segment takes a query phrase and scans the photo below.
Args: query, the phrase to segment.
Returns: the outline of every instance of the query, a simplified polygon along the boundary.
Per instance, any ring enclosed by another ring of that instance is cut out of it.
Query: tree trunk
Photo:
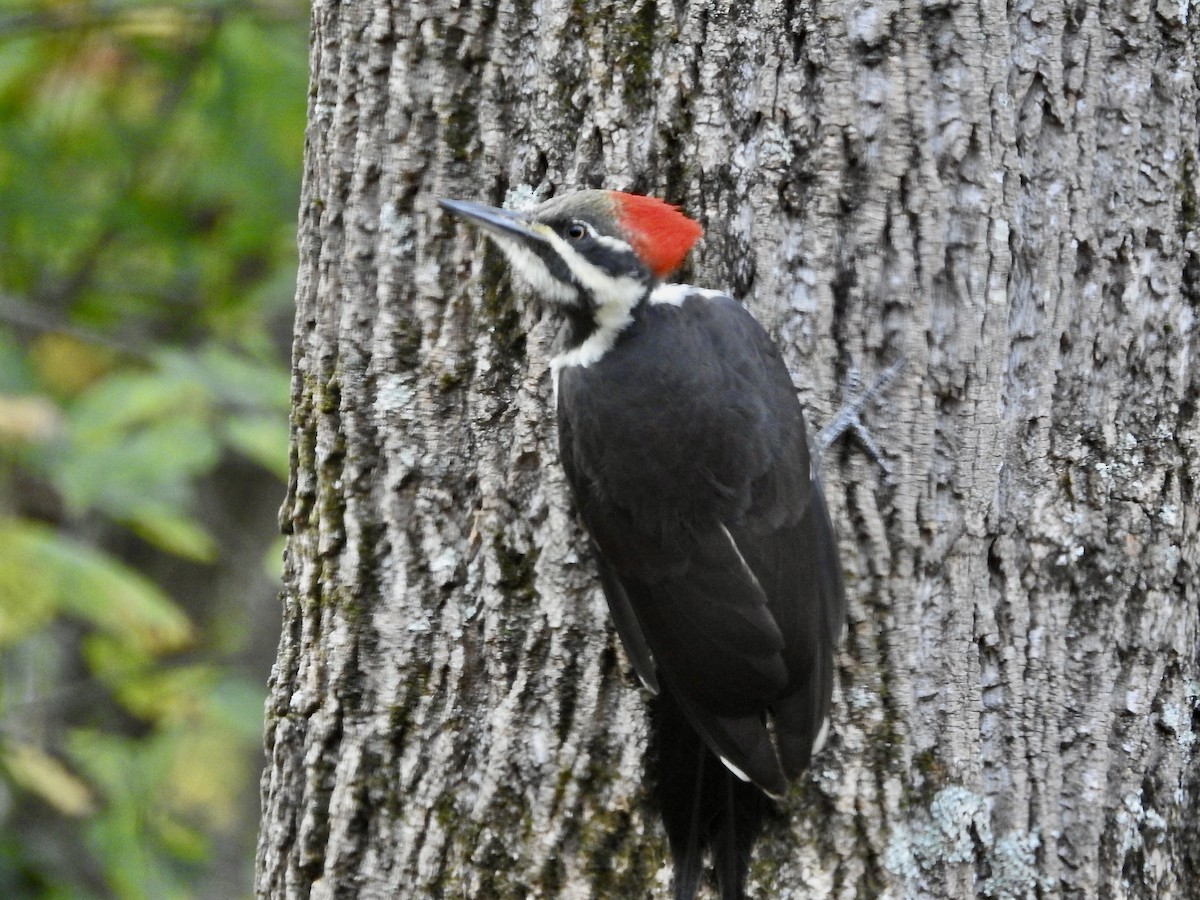
[[[618,646],[556,456],[548,357],[559,323],[511,287],[498,253],[436,208],[439,196],[497,203],[521,184],[546,194],[595,185],[654,194],[679,204],[708,227],[688,279],[741,297],[778,338],[815,425],[829,421],[857,372],[863,381],[902,357],[908,366],[865,417],[885,450],[885,470],[848,437],[826,454],[824,480],[840,535],[850,606],[830,741],[758,849],[750,886],[758,897],[1184,897],[1194,890],[1200,850],[1198,567],[1200,552],[1198,81],[1200,15],[1186,3],[870,3],[566,0],[317,0],[314,11],[293,388],[293,480],[281,516],[287,540],[282,638],[269,703],[257,891],[269,897],[666,897],[667,847],[643,777],[648,702]]]

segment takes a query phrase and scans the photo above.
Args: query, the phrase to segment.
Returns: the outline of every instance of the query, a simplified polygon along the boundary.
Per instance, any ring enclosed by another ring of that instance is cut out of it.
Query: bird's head
[[[608,190],[584,190],[551,199],[526,212],[510,211],[466,201],[441,200],[441,207],[481,227],[502,250],[515,270],[539,295],[578,314],[599,317],[615,313],[624,315],[644,297],[656,282],[678,267],[702,232],[701,226],[681,213],[677,208],[655,198]]]

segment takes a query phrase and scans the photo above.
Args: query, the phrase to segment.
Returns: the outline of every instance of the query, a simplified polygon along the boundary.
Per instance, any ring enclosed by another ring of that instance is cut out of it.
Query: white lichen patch
[[[952,785],[938,792],[926,811],[919,812],[915,819],[893,830],[883,858],[884,867],[902,881],[903,894],[889,892],[887,896],[915,900],[933,895],[934,875],[948,866],[973,864],[984,876],[979,883],[979,895],[1000,900],[1022,900],[1035,898],[1039,888],[1048,889],[1048,882],[1038,875],[1036,853],[1041,841],[1037,834],[1013,830],[995,840],[992,832],[989,801],[961,785]]]
[[[1121,846],[1123,854],[1138,850],[1150,852],[1153,846],[1162,843],[1166,836],[1167,823],[1158,811],[1145,805],[1140,791],[1128,793],[1123,799],[1121,808],[1116,815],[1117,826],[1122,829]]]
[[[1165,704],[1159,718],[1160,724],[1176,735],[1182,747],[1189,749],[1194,745],[1196,737],[1189,727],[1191,717],[1190,713],[1185,714],[1176,704]]]
[[[507,191],[503,203],[503,208],[523,212],[533,209],[544,200],[545,184],[536,188],[526,183],[521,183],[512,187]]]
[[[411,408],[414,402],[414,391],[410,381],[398,375],[392,374],[379,379],[375,398],[374,411],[377,421],[384,423],[389,422],[397,413]]]
[[[1036,897],[1038,885],[1045,892],[1050,891],[1052,886],[1047,879],[1041,879],[1037,870],[1036,852],[1041,841],[1037,834],[1015,830],[1007,833],[996,842],[989,857],[991,872],[983,881],[980,887],[983,895],[1000,900],[1014,900]]]
[[[388,201],[380,205],[378,228],[383,239],[380,244],[394,257],[411,259],[416,251],[416,224],[412,216],[402,213],[394,201]]]
[[[986,800],[961,786],[951,786],[939,791],[930,806],[930,815],[937,830],[944,857],[949,862],[969,862],[974,856],[975,840],[987,846],[991,843],[992,837]]]

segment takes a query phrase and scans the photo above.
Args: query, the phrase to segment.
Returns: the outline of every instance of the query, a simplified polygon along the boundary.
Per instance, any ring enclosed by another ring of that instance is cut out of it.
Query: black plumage
[[[768,804],[758,789],[778,796],[805,766],[829,709],[834,649],[844,616],[844,600],[833,532],[810,460],[803,415],[778,350],[757,322],[732,298],[696,291],[678,303],[641,302],[611,348],[592,365],[565,367],[559,375],[558,421],[561,458],[581,514],[597,548],[602,583],[622,641],[644,683],[658,690],[658,791],[676,863],[676,897],[694,896],[705,846],[713,852],[723,897],[740,897],[750,848]],[[712,755],[714,751],[758,787],[740,781]]]
[[[523,213],[462,201],[441,201],[442,208],[475,223],[496,240],[516,270],[566,317],[565,348],[554,360],[561,459],[596,551],[599,573],[617,630],[639,677],[657,696],[653,709],[655,790],[674,858],[676,900],[692,900],[698,890],[706,851],[711,853],[722,900],[741,900],[754,841],[776,797],[807,765],[829,715],[835,649],[844,617],[844,599],[835,538],[809,452],[804,418],[778,349],[748,312],[728,296],[681,285],[659,285],[701,235],[700,225],[662,201],[614,191],[587,190],[557,197]]]

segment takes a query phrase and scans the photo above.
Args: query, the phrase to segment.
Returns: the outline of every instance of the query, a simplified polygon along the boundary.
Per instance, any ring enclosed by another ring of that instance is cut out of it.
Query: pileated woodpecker
[[[778,349],[745,307],[721,292],[665,282],[703,232],[698,224],[661,200],[614,191],[584,190],[548,201],[525,213],[460,201],[441,201],[442,207],[483,229],[536,292],[559,308],[567,321],[565,348],[552,360],[561,457],[578,509],[594,544],[600,578],[618,634],[641,681],[658,696],[655,724],[657,796],[673,856],[676,900],[692,900],[700,885],[705,849],[711,851],[722,900],[742,899],[750,853],[768,811],[824,743],[827,734],[835,648],[844,624],[844,595],[835,537],[810,454],[802,410]]]

